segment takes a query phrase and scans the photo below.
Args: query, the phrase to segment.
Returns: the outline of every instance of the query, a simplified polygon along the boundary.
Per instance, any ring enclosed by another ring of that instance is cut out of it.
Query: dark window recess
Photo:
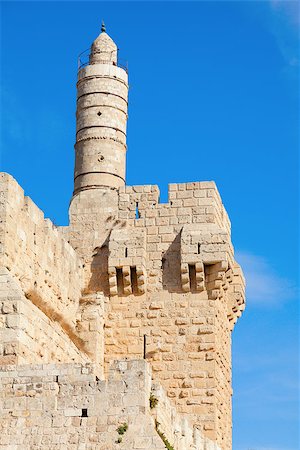
[[[204,274],[205,286],[208,282],[209,269],[211,265],[209,264],[204,264]]]
[[[101,116],[102,114],[99,110],[97,114],[99,116]]]
[[[82,416],[80,417],[88,417],[87,409],[85,408],[83,408],[82,411]]]
[[[128,249],[126,246],[125,251],[125,257],[128,257]]]
[[[200,247],[201,247],[200,243],[198,243],[198,254],[200,254]]]
[[[124,286],[123,277],[123,273],[121,268],[116,268],[117,287],[118,295],[123,295],[124,293]]]
[[[195,265],[190,265],[189,263],[189,270],[190,288],[191,292],[196,292],[196,270]]]
[[[138,202],[136,203],[135,218],[138,219],[140,218],[140,215],[138,207]]]
[[[136,266],[133,266],[131,267],[130,268],[131,283],[132,289],[133,294],[138,294],[138,286],[137,277]]]
[[[58,376],[56,376],[56,382],[58,382]]]

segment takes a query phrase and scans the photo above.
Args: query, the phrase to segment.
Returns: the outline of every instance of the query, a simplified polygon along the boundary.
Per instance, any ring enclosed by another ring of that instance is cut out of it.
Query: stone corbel
[[[222,296],[222,293],[228,289],[226,275],[227,270],[228,272],[228,261],[224,260],[208,266],[206,268],[206,288],[209,293],[209,298],[216,299]]]
[[[110,295],[113,296],[118,294],[117,280],[116,271],[116,267],[110,266],[108,269],[109,281],[109,285]]]
[[[141,266],[136,268],[137,280],[137,285],[138,293],[141,294],[145,293],[146,291],[146,273],[145,269]]]
[[[236,262],[233,269],[232,268],[231,278],[228,291],[228,317],[230,325],[230,329],[232,330],[239,317],[241,316],[245,308],[245,280],[241,268]]]
[[[128,295],[132,294],[131,275],[131,273],[130,266],[128,266],[124,265],[121,269],[122,270],[123,280],[124,295]]]

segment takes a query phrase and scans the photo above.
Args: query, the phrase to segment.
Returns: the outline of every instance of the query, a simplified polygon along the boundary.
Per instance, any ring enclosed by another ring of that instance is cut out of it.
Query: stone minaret
[[[74,180],[74,196],[83,190],[98,189],[104,187],[117,188],[125,184],[126,138],[128,83],[128,77],[126,71],[117,64],[117,46],[105,31],[105,27],[102,23],[101,33],[92,44],[89,57],[89,64],[79,69],[77,86],[76,139],[75,149],[76,157]]]

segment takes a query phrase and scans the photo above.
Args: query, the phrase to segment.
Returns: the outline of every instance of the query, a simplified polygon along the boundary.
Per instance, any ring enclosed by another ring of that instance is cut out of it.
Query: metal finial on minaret
[[[106,27],[104,22],[102,19],[101,32],[106,32]]]

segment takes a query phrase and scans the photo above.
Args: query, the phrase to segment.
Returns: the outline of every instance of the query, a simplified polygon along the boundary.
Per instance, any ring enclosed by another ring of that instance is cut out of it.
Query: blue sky
[[[167,183],[215,179],[232,222],[232,235],[237,257],[244,269],[247,280],[247,309],[233,332],[234,450],[298,450],[298,355],[299,345],[298,322],[298,222],[299,76],[299,18],[296,2],[279,2],[275,0],[257,2],[90,2],[2,2],[1,53],[1,170],[11,173],[47,216],[60,225],[68,224],[67,212],[73,185],[72,179],[74,158],[77,55],[89,46],[100,30],[101,18],[105,19],[108,32],[118,44],[121,58],[128,61],[130,84],[127,169],[127,184],[159,184],[162,201],[167,201]]]

